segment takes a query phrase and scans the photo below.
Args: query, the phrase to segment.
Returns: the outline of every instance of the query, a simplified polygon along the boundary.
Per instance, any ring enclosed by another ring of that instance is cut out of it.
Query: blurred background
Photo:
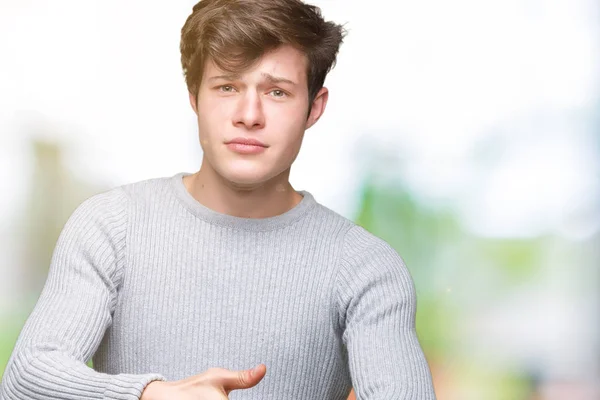
[[[346,24],[349,33],[326,84],[331,91],[327,112],[315,127],[307,131],[302,150],[292,170],[291,181],[296,189],[309,190],[319,202],[355,221],[393,245],[404,258],[414,278],[418,295],[417,332],[432,369],[438,400],[509,400],[600,399],[600,6],[594,0],[458,0],[390,1],[314,0],[327,18]],[[179,62],[179,32],[195,1],[163,2],[102,0],[1,0],[0,5],[0,356],[1,377],[17,337],[40,293],[58,234],[74,208],[89,196],[121,184],[198,169],[202,156]]]

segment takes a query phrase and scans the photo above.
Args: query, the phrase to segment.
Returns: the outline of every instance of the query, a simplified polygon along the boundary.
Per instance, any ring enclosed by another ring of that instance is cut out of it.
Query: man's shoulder
[[[346,235],[343,254],[340,259],[338,274],[338,282],[344,282],[337,285],[341,288],[341,297],[347,303],[355,296],[359,296],[370,288],[379,287],[382,292],[395,293],[407,298],[413,298],[415,294],[412,277],[403,259],[396,249],[383,238],[376,235],[359,225],[355,225]]]
[[[366,265],[371,265],[371,268],[376,267],[381,268],[391,264],[405,264],[398,251],[383,238],[372,233],[358,224],[354,224],[352,228],[347,231],[344,240],[344,248],[342,258],[345,262],[346,266],[354,268]]]
[[[169,190],[170,186],[175,178],[175,176],[164,176],[162,177],[150,178],[129,183],[118,186],[113,190],[121,190],[133,201],[137,201],[149,199],[155,199]]]
[[[99,218],[112,214],[112,215],[125,213],[129,204],[133,202],[142,202],[155,199],[160,193],[164,193],[173,177],[160,177],[141,180],[116,186],[93,195],[84,200],[77,208],[75,212],[82,212],[94,214]]]
[[[379,253],[393,250],[387,241],[366,229],[352,220],[320,203],[317,203],[316,211],[318,219],[322,221],[329,221],[324,225],[329,226],[337,227],[342,234],[344,245],[343,255],[363,254],[369,252],[374,252]]]
[[[351,229],[356,225],[352,220],[315,199],[314,201],[315,205],[312,210],[312,215],[315,220],[319,221],[319,225],[332,229],[337,232],[338,232],[337,237],[340,233],[342,237]]]

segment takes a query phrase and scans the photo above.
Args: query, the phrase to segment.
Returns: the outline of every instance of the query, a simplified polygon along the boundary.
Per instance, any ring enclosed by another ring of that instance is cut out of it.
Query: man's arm
[[[416,298],[413,281],[400,256],[389,244],[356,225],[347,233],[345,246],[341,260],[337,284],[337,298],[343,342],[348,352],[349,367],[357,400],[435,400],[430,370],[416,335],[415,326]]]
[[[121,189],[115,189],[91,198],[82,203],[72,215],[62,231],[54,251],[46,283],[38,301],[20,334],[10,359],[0,387],[0,400],[25,399],[108,399],[131,400],[138,399],[147,384],[155,380],[165,380],[160,374],[147,374],[143,375],[127,374],[112,375],[97,372],[87,366],[86,362],[93,356],[112,320],[112,316],[117,300],[117,288],[125,261],[127,221],[127,196]]]

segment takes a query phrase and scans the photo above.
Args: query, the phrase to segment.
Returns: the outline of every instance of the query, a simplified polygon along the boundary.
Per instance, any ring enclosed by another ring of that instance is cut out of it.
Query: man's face
[[[289,170],[300,149],[305,130],[314,124],[325,109],[328,93],[326,88],[321,89],[314,101],[308,118],[307,58],[303,53],[290,46],[282,46],[264,55],[255,66],[239,75],[232,75],[219,69],[210,59],[205,67],[197,98],[190,92],[190,101],[198,116],[199,136],[205,159],[203,165],[212,169],[227,181],[241,187],[255,187]],[[227,143],[238,138],[255,139],[261,142],[264,147],[253,147]]]

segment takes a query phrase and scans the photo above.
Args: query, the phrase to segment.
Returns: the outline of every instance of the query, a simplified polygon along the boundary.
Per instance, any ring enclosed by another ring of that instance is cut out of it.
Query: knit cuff
[[[124,374],[120,374],[112,377],[108,384],[104,393],[103,400],[139,400],[144,390],[149,383],[155,381],[163,381],[167,380],[160,374],[146,374],[142,375]]]

